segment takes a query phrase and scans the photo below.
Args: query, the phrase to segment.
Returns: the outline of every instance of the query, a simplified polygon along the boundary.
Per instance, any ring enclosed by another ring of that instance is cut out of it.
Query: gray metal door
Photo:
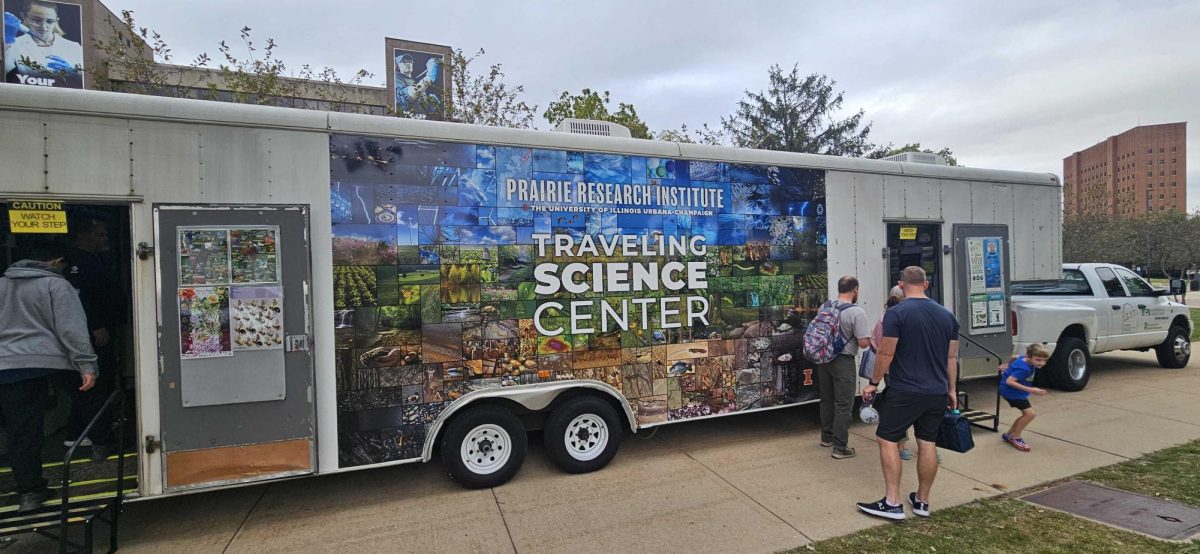
[[[181,490],[314,472],[314,442],[313,365],[309,350],[310,316],[310,259],[307,206],[157,206],[155,210],[160,308],[160,437],[166,490]]]
[[[955,310],[964,338],[960,338],[961,371],[964,378],[996,374],[996,366],[1012,354],[1013,346],[1010,324],[1011,303],[1010,290],[1011,268],[1009,250],[1008,229],[1007,225],[955,224],[952,229],[954,242]]]

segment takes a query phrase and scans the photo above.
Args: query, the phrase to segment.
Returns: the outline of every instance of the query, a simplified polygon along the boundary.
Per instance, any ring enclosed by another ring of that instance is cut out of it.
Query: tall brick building
[[[1067,216],[1082,214],[1105,214],[1122,217],[1168,210],[1187,211],[1186,152],[1186,122],[1138,126],[1063,159],[1064,211]]]

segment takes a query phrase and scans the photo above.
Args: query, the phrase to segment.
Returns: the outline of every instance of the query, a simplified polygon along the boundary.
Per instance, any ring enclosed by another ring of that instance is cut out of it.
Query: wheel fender
[[[491,388],[474,391],[463,396],[453,402],[443,410],[432,424],[425,438],[421,459],[426,462],[432,459],[434,446],[447,421],[460,411],[481,400],[498,398],[514,402],[531,411],[539,411],[544,409],[563,393],[571,390],[586,389],[598,391],[615,399],[623,409],[631,432],[636,433],[636,418],[629,402],[616,388],[604,382],[588,380],[572,380],[559,382]]]

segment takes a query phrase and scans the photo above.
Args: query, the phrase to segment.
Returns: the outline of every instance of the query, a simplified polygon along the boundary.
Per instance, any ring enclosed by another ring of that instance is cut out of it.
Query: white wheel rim
[[[590,461],[598,457],[606,448],[610,435],[607,424],[604,419],[595,414],[582,414],[571,421],[564,434],[564,443],[567,451],[573,459],[580,461]]]
[[[473,473],[481,475],[491,474],[501,469],[511,457],[512,441],[508,432],[500,426],[492,424],[485,424],[476,427],[469,432],[462,442],[460,449],[461,459],[466,467]]]
[[[1087,361],[1086,356],[1082,350],[1074,350],[1070,353],[1069,360],[1069,372],[1072,379],[1078,381],[1082,379],[1087,370]]]

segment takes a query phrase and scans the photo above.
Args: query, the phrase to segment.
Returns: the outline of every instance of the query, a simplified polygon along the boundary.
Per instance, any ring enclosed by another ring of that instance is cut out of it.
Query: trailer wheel
[[[551,459],[562,470],[569,473],[584,473],[598,470],[606,466],[617,453],[622,435],[621,419],[609,403],[593,396],[583,396],[570,399],[552,411],[546,422],[544,433],[544,443]]]
[[[1074,337],[1066,337],[1060,340],[1048,365],[1050,369],[1048,377],[1053,387],[1062,390],[1072,392],[1081,390],[1085,388],[1090,378],[1090,354],[1084,341]]]
[[[500,485],[511,479],[519,469],[525,457],[527,449],[527,438],[526,431],[519,418],[510,411],[500,406],[492,405],[483,405],[468,409],[450,422],[442,438],[441,449],[442,458],[451,478],[456,482],[468,488],[486,488]]]
[[[1168,335],[1165,341],[1156,347],[1157,358],[1162,367],[1176,369],[1185,367],[1190,359],[1190,337],[1185,327],[1176,325],[1171,327]]]

